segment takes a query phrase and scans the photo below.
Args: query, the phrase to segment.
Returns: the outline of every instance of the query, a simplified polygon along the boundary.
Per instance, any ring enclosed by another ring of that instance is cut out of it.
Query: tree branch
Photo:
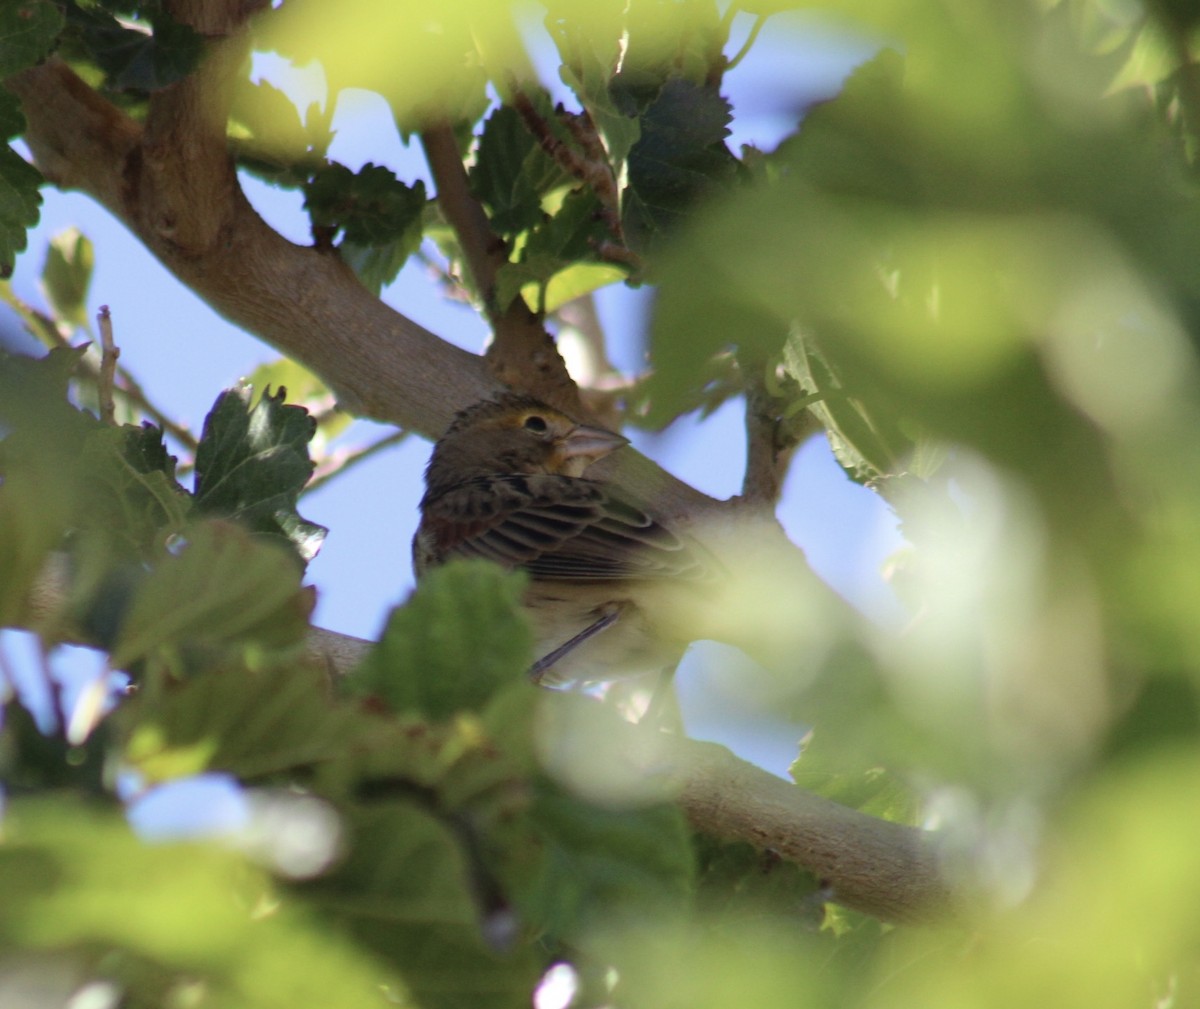
[[[496,281],[498,272],[509,260],[508,244],[494,232],[483,208],[470,190],[469,182],[452,129],[445,122],[425,129],[420,136],[437,190],[438,205],[458,237],[471,278],[493,330],[494,337],[484,356],[492,375],[505,386],[535,395],[577,417],[587,413],[552,336],[519,294],[503,309],[497,303]]]
[[[480,357],[450,345],[373,296],[338,257],[288,242],[271,229],[252,208],[238,185],[223,139],[213,143],[214,117],[186,96],[158,101],[153,134],[110,104],[57,59],[14,75],[6,83],[21,101],[28,125],[25,137],[42,174],[62,188],[84,190],[118,217],[179,280],[232,322],[252,332],[323,377],[348,411],[389,421],[436,438],[459,409],[497,390]],[[159,143],[167,133],[188,138],[184,150],[175,152]],[[169,112],[180,117],[174,124],[162,122]],[[173,88],[196,88],[186,80]]]

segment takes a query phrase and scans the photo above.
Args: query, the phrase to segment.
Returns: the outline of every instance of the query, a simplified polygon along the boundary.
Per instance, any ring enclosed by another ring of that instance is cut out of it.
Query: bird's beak
[[[587,466],[625,445],[629,444],[629,439],[621,435],[596,426],[580,424],[562,439],[557,447],[556,454],[563,469],[578,475]]]

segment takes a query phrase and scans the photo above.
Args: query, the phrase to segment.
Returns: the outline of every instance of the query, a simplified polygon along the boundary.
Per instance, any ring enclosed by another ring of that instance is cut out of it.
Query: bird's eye
[[[532,414],[525,418],[523,425],[525,429],[535,433],[545,433],[547,430],[547,422],[544,417],[536,414]]]

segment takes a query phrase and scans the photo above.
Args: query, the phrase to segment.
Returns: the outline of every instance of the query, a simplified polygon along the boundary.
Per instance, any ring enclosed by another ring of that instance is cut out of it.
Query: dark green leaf
[[[297,889],[341,931],[345,931],[398,972],[421,1005],[433,1009],[517,1009],[528,1004],[540,964],[528,945],[501,956],[485,943],[476,876],[457,831],[418,802],[393,800],[351,810],[347,814],[349,853],[334,873]]]
[[[301,642],[313,603],[312,594],[301,587],[298,569],[290,552],[271,542],[256,541],[240,526],[212,519],[191,528],[181,552],[163,558],[137,588],[111,654],[114,667],[123,667],[154,652],[170,658],[191,649],[249,648],[286,649]]]
[[[469,171],[471,189],[486,205],[493,228],[502,236],[513,236],[534,226],[546,217],[541,201],[551,190],[571,182],[571,177],[542,147],[539,141],[527,128],[519,113],[510,106],[500,106],[485,121],[474,166]],[[552,128],[554,114],[546,99],[536,109],[548,128]]]
[[[7,140],[20,135],[26,129],[26,121],[21,108],[19,100],[5,88],[0,87],[0,139]]]
[[[54,311],[59,318],[79,328],[87,324],[87,300],[94,264],[94,252],[90,239],[76,228],[71,227],[55,235],[50,241],[42,274],[43,287]]]
[[[540,784],[529,816],[541,853],[540,870],[534,882],[520,895],[524,911],[552,936],[575,940],[600,921],[633,921],[653,915],[669,915],[683,909],[690,894],[696,866],[686,823],[677,805],[655,805],[638,809],[608,809],[585,802],[548,783]]]
[[[189,27],[175,20],[165,9],[156,6],[150,13],[151,33],[124,26],[113,16],[98,6],[81,7],[72,0],[66,7],[67,26],[74,39],[105,74],[107,87],[113,90],[143,93],[158,90],[181,79],[193,70],[204,52],[204,38]]]
[[[97,427],[85,440],[79,463],[87,491],[87,511],[78,518],[78,527],[99,532],[126,557],[150,556],[163,545],[167,537],[180,530],[191,507],[190,498],[174,479],[175,459],[166,452],[161,430],[145,423],[141,426]]]
[[[141,689],[113,715],[114,730],[124,736],[123,760],[149,784],[180,778],[207,771],[223,771],[237,776],[243,782],[305,772],[313,765],[331,760],[363,743],[365,714],[330,700],[326,672],[303,662],[289,660],[251,667],[239,662],[208,665],[203,673],[158,690]]]
[[[15,260],[16,254],[24,250],[27,243],[27,230],[38,223],[41,200],[39,188],[43,180],[40,172],[8,147],[0,147],[0,277],[10,276]]]
[[[627,239],[634,248],[645,248],[661,234],[679,225],[696,204],[729,188],[738,173],[738,163],[724,143],[731,115],[729,104],[714,87],[675,78],[667,81],[641,118],[641,135],[629,153],[629,183],[623,198],[622,218]]]
[[[246,524],[254,533],[286,541],[306,562],[317,553],[327,530],[301,518],[296,509],[298,497],[313,470],[307,445],[316,428],[316,422],[303,408],[285,404],[286,390],[264,395],[251,409],[252,390],[247,387],[223,392],[206,418],[196,458],[196,504],[200,514],[228,516]]]
[[[49,51],[62,28],[64,21],[60,5],[50,0],[11,0],[0,6],[0,79],[10,76],[18,71],[37,64]]]
[[[424,184],[419,180],[411,186],[402,182],[387,168],[368,163],[356,173],[336,162],[321,168],[304,188],[305,203],[314,227],[343,232],[346,242],[368,246],[411,240],[410,232],[419,221],[427,200]]]
[[[483,561],[455,561],[429,572],[406,605],[393,611],[381,641],[350,678],[347,685],[356,693],[377,695],[397,711],[415,711],[434,720],[446,719],[462,709],[481,709],[500,687],[520,680],[532,662],[532,634],[519,609],[524,579]]]
[[[301,185],[324,163],[325,153],[334,135],[330,127],[334,103],[323,113],[318,103],[309,104],[302,120],[295,105],[285,92],[264,81],[253,84],[244,80],[236,91],[230,118],[250,136],[235,134],[239,158],[280,184]]]
[[[759,851],[745,843],[727,843],[699,834],[694,840],[698,858],[697,899],[700,910],[708,916],[710,922],[728,928],[757,923],[765,918],[773,918],[794,928],[814,931],[821,927],[824,916],[824,899],[818,880],[798,866],[768,852]]]

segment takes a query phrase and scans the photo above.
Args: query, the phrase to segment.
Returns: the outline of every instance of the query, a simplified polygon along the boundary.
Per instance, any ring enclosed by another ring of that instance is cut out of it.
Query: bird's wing
[[[437,546],[438,560],[454,556],[487,558],[509,568],[522,568],[538,579],[594,581],[665,578],[699,580],[711,573],[702,550],[654,519],[644,507],[594,481],[550,474],[499,475],[462,485],[426,503],[423,524]]]

